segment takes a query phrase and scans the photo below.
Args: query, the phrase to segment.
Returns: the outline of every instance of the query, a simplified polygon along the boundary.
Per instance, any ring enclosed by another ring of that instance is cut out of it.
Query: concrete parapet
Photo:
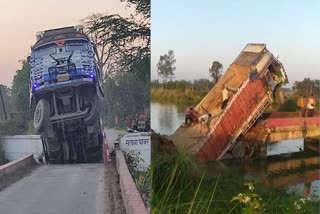
[[[123,201],[126,211],[127,214],[147,214],[147,212],[146,207],[145,207],[141,197],[132,178],[127,165],[125,161],[124,156],[121,150],[115,150],[116,154],[116,161],[117,169],[119,176],[121,193]]]
[[[30,155],[23,157],[0,166],[0,176],[7,175],[17,170],[21,169],[21,168],[33,163],[33,155]]]
[[[28,155],[34,154],[38,156],[41,156],[43,148],[42,147],[42,143],[39,135],[16,135],[12,136],[8,136],[2,137],[2,147],[5,154],[5,158],[10,161],[16,160],[16,159],[24,157]]]

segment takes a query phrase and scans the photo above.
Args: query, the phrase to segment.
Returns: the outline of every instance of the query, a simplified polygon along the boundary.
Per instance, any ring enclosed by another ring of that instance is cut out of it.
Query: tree
[[[115,113],[119,116],[119,126],[123,127],[125,124],[124,122],[127,116],[131,116],[138,113],[141,113],[150,106],[150,81],[145,82],[139,79],[132,73],[127,73],[122,73],[113,78],[107,77],[106,80],[104,90],[107,95],[106,104],[106,126],[113,126],[113,117]]]
[[[83,20],[87,33],[97,46],[97,50],[95,52],[97,63],[104,76],[113,74],[119,72],[132,72],[145,79],[149,79],[150,75],[150,0],[126,0],[129,6],[133,6],[136,12],[135,16],[133,15],[129,18],[124,18],[117,14],[108,15],[104,14],[94,14]],[[142,65],[145,68],[141,68]]]
[[[29,87],[30,67],[26,60],[21,60],[22,68],[16,71],[13,82],[11,92],[12,104],[10,109],[11,113],[15,113],[14,116],[7,121],[6,122],[1,129],[1,133],[4,135],[26,134],[28,130],[32,116],[31,111],[29,108]]]
[[[135,12],[130,18],[124,18],[117,14],[95,14],[85,19],[84,22],[88,36],[89,35],[96,45],[97,49],[95,54],[97,62],[104,76],[104,81],[103,86],[106,96],[106,124],[112,127],[114,123],[113,118],[116,113],[119,117],[119,125],[123,127],[125,125],[123,122],[126,117],[136,113],[140,113],[149,108],[150,102],[150,0],[120,0],[128,3],[128,6],[134,8]]]
[[[304,80],[300,81],[295,81],[292,88],[297,95],[300,94],[308,96],[310,96],[310,94],[313,94],[316,98],[320,98],[320,80],[315,79],[315,80],[308,78],[304,78]]]
[[[23,65],[21,69],[16,71],[16,75],[14,77],[12,87],[12,94],[14,106],[16,106],[16,111],[23,114],[29,118],[30,118],[29,100],[29,85],[30,71],[30,67],[26,60],[22,60],[19,62]]]
[[[158,73],[159,76],[163,78],[163,80],[165,83],[167,89],[167,86],[168,80],[172,81],[172,79],[174,76],[174,72],[176,68],[174,65],[176,61],[175,58],[174,51],[169,49],[168,54],[160,55],[160,57],[159,61],[157,65]]]
[[[4,85],[0,84],[0,121],[3,120],[8,120],[10,117],[10,111],[11,107],[10,102],[11,98],[10,93],[11,95],[11,89]]]
[[[223,65],[218,61],[214,61],[212,64],[211,68],[209,68],[209,71],[210,75],[213,79],[213,84],[216,84],[221,76],[222,75]]]
[[[112,74],[116,70],[115,65],[117,60],[118,54],[117,50],[110,40],[111,34],[113,32],[108,29],[100,30],[95,30],[95,26],[99,25],[103,17],[107,17],[112,18],[112,16],[108,16],[105,14],[98,13],[87,17],[82,20],[85,30],[86,34],[90,37],[91,41],[95,44],[95,60],[99,69],[103,76],[107,76]]]

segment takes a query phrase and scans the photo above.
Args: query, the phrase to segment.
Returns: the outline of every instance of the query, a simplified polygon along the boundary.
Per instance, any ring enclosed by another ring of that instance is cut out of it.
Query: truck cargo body
[[[232,149],[237,142],[237,138],[247,132],[264,111],[274,100],[275,91],[288,81],[283,66],[266,48],[265,44],[248,44],[212,89],[195,108],[198,113],[203,114],[210,112],[214,117],[210,124],[210,130],[207,135],[199,137],[195,137],[198,127],[198,125],[188,128],[179,128],[176,133],[169,137],[174,143],[180,144],[179,147],[184,144],[182,147],[202,161],[217,160],[223,158],[224,154]],[[223,85],[235,89],[225,109],[221,111],[222,95]]]

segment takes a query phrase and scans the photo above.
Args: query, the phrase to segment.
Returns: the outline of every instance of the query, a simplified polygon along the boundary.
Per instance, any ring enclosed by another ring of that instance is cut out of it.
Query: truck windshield
[[[55,54],[56,52],[55,44],[50,44],[39,48],[34,51],[35,56],[36,58],[39,57]]]
[[[66,43],[66,50],[67,52],[71,52],[77,50],[88,50],[87,43],[85,42],[78,41],[74,41],[72,42],[70,41]]]

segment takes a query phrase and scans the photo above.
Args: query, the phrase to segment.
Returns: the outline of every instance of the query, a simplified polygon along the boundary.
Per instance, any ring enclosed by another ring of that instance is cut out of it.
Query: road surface
[[[119,191],[116,182],[117,175],[115,170],[114,163],[111,162],[106,165],[102,164],[84,164],[62,165],[44,165],[37,168],[30,174],[6,188],[0,191],[0,213],[7,214],[55,214],[59,213],[78,214],[119,213],[125,213]]]

